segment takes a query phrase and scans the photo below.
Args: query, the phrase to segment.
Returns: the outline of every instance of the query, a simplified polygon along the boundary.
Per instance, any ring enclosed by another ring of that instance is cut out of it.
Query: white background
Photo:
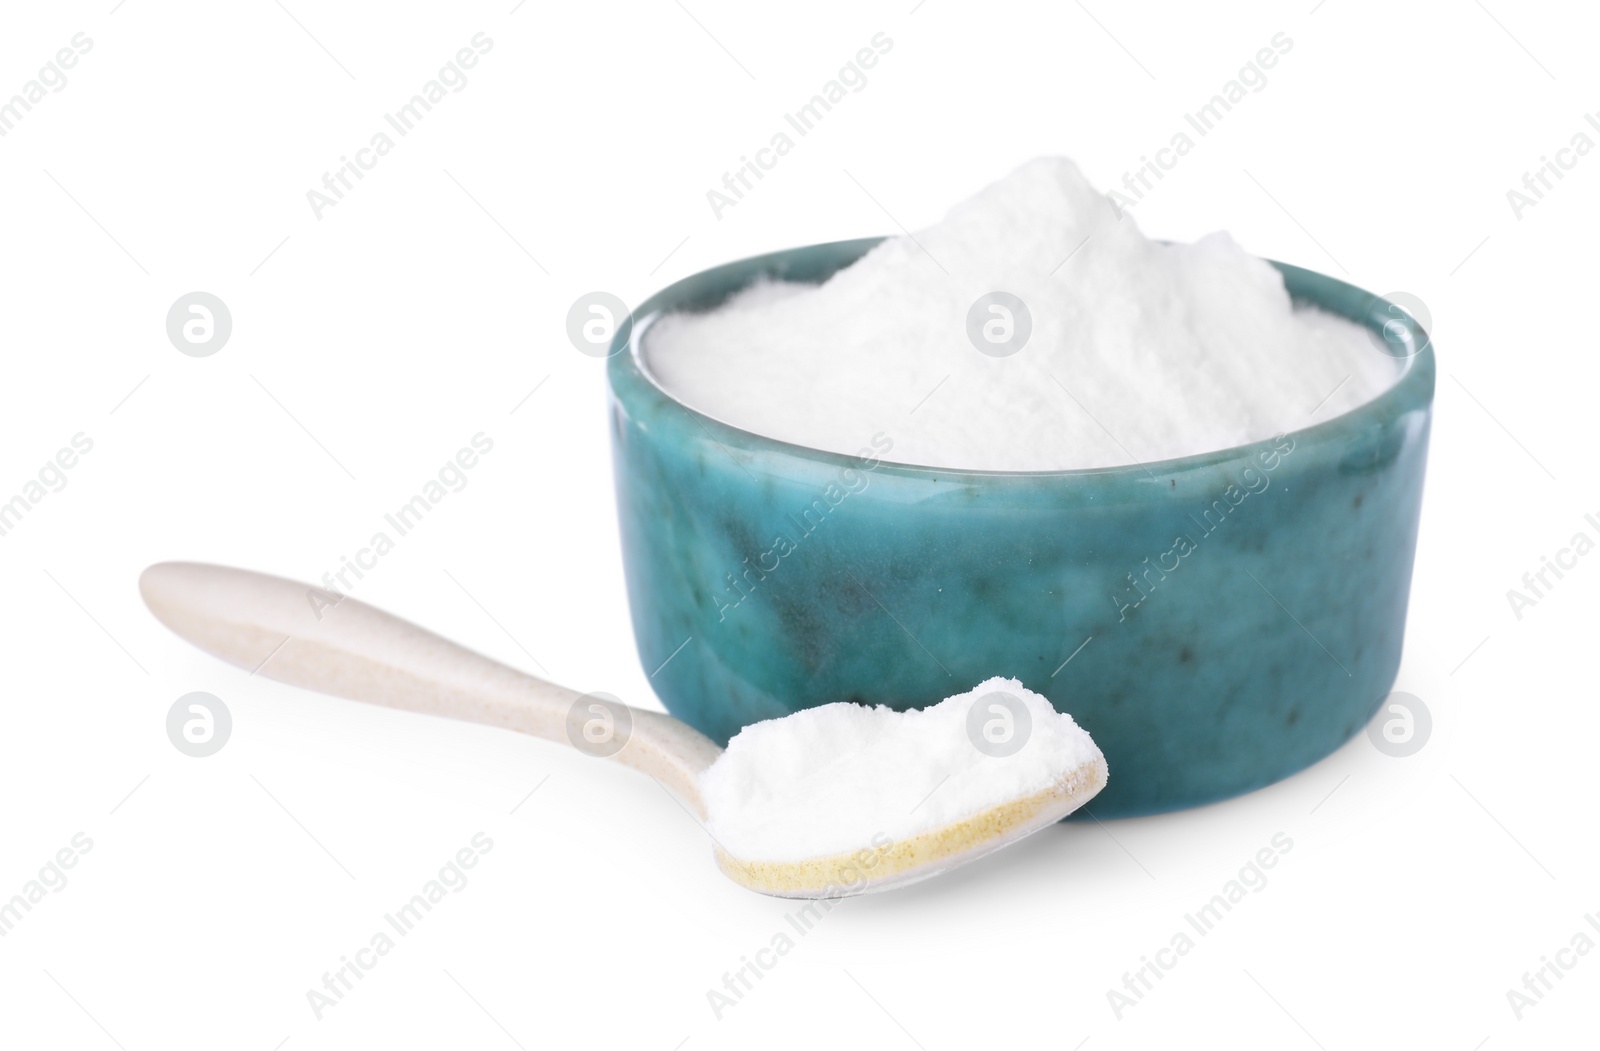
[[[1597,721],[1593,667],[1600,554],[1587,557],[1519,621],[1505,595],[1597,515],[1592,304],[1600,157],[1584,157],[1540,204],[1516,217],[1505,193],[1581,130],[1599,99],[1591,22],[1574,5],[1336,0],[1226,5],[838,3],[774,7],[726,2],[366,4],[104,0],[9,10],[0,41],[0,97],[17,90],[79,31],[93,48],[0,142],[5,383],[0,384],[0,497],[10,498],[78,431],[94,447],[0,544],[4,689],[0,897],[14,894],[79,831],[94,847],[0,943],[0,1043],[20,1047],[813,1047],[1536,1047],[1593,1042],[1600,953],[1590,954],[1518,1021],[1505,995],[1600,912],[1592,806]],[[539,741],[319,697],[245,675],[174,639],[141,606],[137,573],[159,559],[217,560],[315,580],[357,549],[477,431],[494,451],[354,592],[493,656],[575,687],[656,705],[632,646],[615,530],[601,363],[573,349],[563,319],[577,295],[599,288],[635,302],[681,275],[763,250],[919,226],[1032,155],[1071,154],[1101,187],[1118,183],[1280,30],[1294,49],[1133,213],[1150,235],[1183,240],[1225,227],[1250,249],[1428,303],[1441,371],[1401,689],[1425,700],[1435,730],[1416,756],[1392,760],[1362,736],[1300,776],[1233,802],[1156,818],[1058,827],[968,869],[905,891],[843,902],[719,1021],[705,994],[782,929],[791,904],[742,891],[715,872],[703,832],[649,780]],[[319,1022],[305,995],[479,830],[495,843],[470,879]],[[704,196],[879,31],[894,49],[744,201],[717,220]],[[494,42],[475,70],[340,203],[316,219],[305,195],[479,31]],[[1295,845],[1253,893],[1119,1021],[1106,996],[1279,831]],[[172,701],[194,689],[223,697],[235,720],[227,747],[206,760],[179,754],[163,729]],[[181,356],[164,333],[169,305],[197,288],[226,300],[234,333],[214,357]]]

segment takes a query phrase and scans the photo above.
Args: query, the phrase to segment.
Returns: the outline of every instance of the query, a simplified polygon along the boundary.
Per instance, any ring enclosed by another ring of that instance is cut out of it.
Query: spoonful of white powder
[[[745,727],[702,777],[701,785],[720,867],[734,881],[765,893],[795,897],[834,897],[904,885],[989,853],[1063,818],[1104,788],[1108,774],[1105,759],[1086,731],[1015,679],[994,678],[925,710],[904,711],[846,703],[827,704]]]

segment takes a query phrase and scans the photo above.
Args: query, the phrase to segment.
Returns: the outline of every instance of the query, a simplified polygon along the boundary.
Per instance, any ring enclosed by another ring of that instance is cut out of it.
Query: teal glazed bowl
[[[643,667],[668,710],[722,744],[747,724],[833,701],[924,708],[995,675],[1015,677],[1086,727],[1107,756],[1111,781],[1092,806],[1098,817],[1131,816],[1199,805],[1265,786],[1325,757],[1364,727],[1394,683],[1401,655],[1435,385],[1435,362],[1427,334],[1388,301],[1324,275],[1275,262],[1295,299],[1412,342],[1396,385],[1355,410],[1276,439],[1140,466],[1040,472],[964,471],[894,463],[869,447],[853,458],[748,433],[685,406],[655,382],[640,347],[662,313],[709,309],[762,275],[816,283],[865,254],[878,238],[807,246],[732,263],[682,279],[642,304],[615,336],[607,371],[620,530],[633,626]]]

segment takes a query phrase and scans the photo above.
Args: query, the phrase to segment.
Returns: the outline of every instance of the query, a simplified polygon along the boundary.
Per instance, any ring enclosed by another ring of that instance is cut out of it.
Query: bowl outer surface
[[[1126,816],[1203,804],[1276,781],[1328,755],[1365,725],[1394,682],[1400,659],[1431,417],[1435,360],[1426,333],[1402,316],[1420,347],[1394,387],[1358,409],[1277,439],[1149,465],[1057,472],[979,472],[901,465],[864,433],[862,458],[826,453],[752,434],[688,409],[663,392],[642,365],[638,345],[652,318],[667,310],[708,309],[760,275],[815,282],[862,255],[877,239],[812,246],[741,261],[688,277],[641,305],[618,334],[608,366],[616,486],[631,613],[642,663],[667,709],[722,744],[745,724],[838,700],[905,708],[928,706],[994,675],[1014,676],[1086,727],[1107,756],[1111,782],[1093,804],[1097,817]],[[1388,301],[1323,275],[1276,262],[1295,298],[1377,329],[1398,315]]]

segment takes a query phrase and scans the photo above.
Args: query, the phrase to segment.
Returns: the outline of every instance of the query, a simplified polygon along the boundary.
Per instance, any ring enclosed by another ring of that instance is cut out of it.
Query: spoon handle
[[[277,577],[219,565],[170,561],[150,566],[139,578],[142,597],[155,616],[176,634],[211,654],[260,676],[344,698],[507,728],[576,747],[592,755],[608,755],[657,779],[703,817],[698,777],[722,750],[696,730],[669,716],[594,698],[507,667],[406,621],[347,596]]]

